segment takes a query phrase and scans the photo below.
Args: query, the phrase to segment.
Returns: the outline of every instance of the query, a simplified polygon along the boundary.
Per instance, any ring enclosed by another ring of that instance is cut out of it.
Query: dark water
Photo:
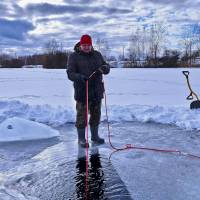
[[[78,148],[76,141],[76,136],[74,133],[74,125],[67,125],[67,132],[65,127],[61,132],[61,137],[42,140],[25,141],[1,143],[0,150],[0,155],[2,155],[0,166],[0,172],[5,172],[10,169],[14,169],[17,165],[18,167],[17,171],[13,173],[16,178],[11,179],[11,181],[6,181],[4,184],[7,190],[0,189],[0,200],[10,199],[21,199],[17,197],[21,195],[31,200],[35,197],[41,200],[84,200],[82,199],[95,200],[101,199],[110,200],[129,200],[131,197],[127,189],[109,160],[108,161],[108,156],[100,155],[97,147],[90,146],[89,152],[88,175],[87,183],[88,185],[88,189],[87,193],[85,192],[86,176],[86,150],[82,148]],[[42,152],[49,147],[48,155],[50,159],[46,158],[42,161],[32,160],[31,159]],[[18,175],[24,172],[23,165],[30,169],[32,172],[24,173],[27,175]],[[13,190],[17,193],[13,196],[8,194],[7,189],[9,191]],[[30,164],[35,162],[38,167],[32,169],[32,164]],[[6,198],[1,199],[5,194]],[[73,148],[74,142],[76,147]],[[72,150],[71,154],[68,152]],[[77,150],[78,155],[75,154]]]
[[[87,195],[85,192],[85,182],[86,160],[85,158],[81,158],[77,160],[76,170],[77,174],[75,178],[76,182],[76,193],[74,193],[72,198],[70,199],[76,199],[80,200],[85,198],[83,197],[87,197],[87,199],[121,199],[131,199],[131,198],[124,184],[121,180],[117,173],[109,161],[106,159],[101,158],[99,154],[98,153],[90,156],[89,163],[88,191]]]
[[[11,184],[8,185],[8,187],[14,189],[27,196],[37,197],[41,200],[81,200],[85,199],[92,200],[130,200],[132,199],[124,184],[115,170],[107,158],[103,157],[102,158],[98,152],[98,149],[96,149],[96,153],[89,156],[88,183],[88,192],[85,194],[86,173],[86,157],[79,158],[75,161],[66,161],[58,164],[56,167],[41,171],[36,173],[30,174],[20,178]],[[86,151],[83,148],[82,151]]]

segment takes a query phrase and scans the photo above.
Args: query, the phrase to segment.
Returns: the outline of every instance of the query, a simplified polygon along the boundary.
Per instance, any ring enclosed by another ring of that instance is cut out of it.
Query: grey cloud
[[[59,42],[63,42],[63,46],[73,47],[74,44],[79,40],[81,35],[87,33],[91,35],[95,44],[96,38],[104,38],[109,40],[109,42],[113,48],[112,50],[121,48],[122,43],[127,43],[131,30],[143,25],[148,26],[155,19],[165,18],[167,22],[173,25],[179,24],[180,26],[185,23],[190,23],[194,19],[198,19],[198,9],[200,0],[193,2],[190,0],[138,0],[126,0],[122,1],[110,0],[98,1],[90,0],[63,0],[64,4],[48,3],[34,3],[34,0],[24,8],[19,5],[17,0],[0,0],[0,11],[1,15],[0,22],[0,34],[1,44],[5,44],[6,47],[19,47],[19,49],[27,46],[34,51],[38,48],[42,48],[45,42],[52,38],[56,38]],[[36,25],[40,25],[42,28],[39,33],[28,35],[28,31],[34,29],[34,27],[31,20],[36,20]],[[191,15],[192,11],[196,12],[195,18]],[[186,8],[191,8],[187,10],[186,15],[183,14]],[[56,31],[52,30],[55,24],[57,28]],[[62,25],[57,27],[59,23],[54,23],[59,21]],[[8,17],[16,20],[6,20]],[[163,12],[159,11],[159,8],[163,9]],[[18,19],[26,19],[30,21],[20,20]],[[29,39],[24,41],[27,35]],[[47,32],[43,31],[47,28]],[[45,23],[51,21],[52,23]]]
[[[105,7],[104,12],[108,14],[116,14],[114,13],[121,14],[125,14],[130,13],[133,11],[130,9],[126,9],[111,7]]]
[[[170,19],[169,18],[168,23],[173,24],[178,24],[176,25],[181,24],[189,24],[197,22],[193,20],[192,20],[187,17],[179,19]]]
[[[154,3],[168,4],[175,3],[175,4],[178,3],[185,3],[189,0],[181,0],[183,1],[177,0],[172,1],[170,0],[147,0]]]
[[[56,14],[73,13],[80,13],[85,11],[86,9],[86,8],[78,6],[79,7],[75,6],[59,5],[55,5],[47,3],[43,3],[41,4],[31,4],[27,5],[26,9],[27,13],[33,14],[48,15]]]
[[[6,38],[8,38],[18,40],[24,40],[27,33],[29,31],[34,29],[34,26],[30,22],[23,20],[9,20],[1,18],[0,19],[0,28],[1,26],[0,32],[0,36]]]
[[[69,13],[76,14],[91,13],[96,14],[94,13],[111,14],[116,13],[120,14],[124,14],[132,12],[132,10],[128,9],[124,9],[111,7],[101,6],[85,6],[67,5],[58,5],[46,3],[42,3],[38,4],[28,4],[26,8],[27,14],[38,14],[43,16],[47,15],[58,14],[62,14]]]
[[[77,24],[77,25],[81,24],[88,25],[96,24],[99,20],[98,18],[92,17],[80,17],[76,18],[73,18],[71,22],[73,24]]]
[[[12,5],[15,11],[15,13],[13,15],[17,17],[24,17],[25,16],[25,12],[23,8],[18,5],[17,3],[13,3]]]
[[[19,18],[24,17],[24,12],[23,8],[19,6],[16,2],[10,2],[6,4],[7,3],[0,2],[0,9],[1,17],[17,17]]]
[[[150,2],[157,4],[173,5],[176,6],[184,6],[188,3],[191,3],[191,0],[172,0],[174,1],[170,0],[147,0]],[[148,1],[144,0],[143,0],[144,3]]]
[[[37,22],[40,23],[45,23],[51,21],[60,21],[66,24],[67,22],[67,24],[80,25],[90,25],[98,23],[98,22],[102,19],[98,17],[86,16],[79,16],[75,18],[73,17],[64,17],[50,18],[46,18],[38,19]]]
[[[71,4],[88,4],[94,2],[94,0],[64,0],[64,2]]]
[[[0,10],[1,16],[6,16],[8,13],[8,6],[1,2],[0,5]]]

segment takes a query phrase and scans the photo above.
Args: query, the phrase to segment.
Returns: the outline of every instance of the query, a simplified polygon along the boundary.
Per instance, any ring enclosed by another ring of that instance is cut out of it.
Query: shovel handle
[[[189,75],[189,71],[182,71],[182,72],[187,78]]]
[[[190,95],[185,99],[189,100],[192,100],[193,98],[193,93],[191,91]]]

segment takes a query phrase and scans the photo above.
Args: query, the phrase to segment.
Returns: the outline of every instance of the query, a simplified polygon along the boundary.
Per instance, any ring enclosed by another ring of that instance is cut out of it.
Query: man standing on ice
[[[67,70],[68,78],[73,81],[74,87],[74,97],[76,101],[76,109],[77,113],[76,118],[76,122],[75,126],[77,127],[78,139],[78,143],[83,147],[87,146],[85,137],[86,117],[86,82],[88,79],[88,101],[90,117],[89,121],[91,133],[91,139],[93,143],[98,144],[104,144],[104,139],[99,137],[98,130],[101,114],[101,101],[103,97],[104,89],[102,78],[102,74],[107,74],[110,72],[110,68],[108,64],[104,60],[100,52],[93,49],[92,44],[92,38],[88,35],[82,35],[80,42],[75,45],[74,51],[69,57],[67,66]],[[90,78],[88,77],[94,72],[97,72]]]

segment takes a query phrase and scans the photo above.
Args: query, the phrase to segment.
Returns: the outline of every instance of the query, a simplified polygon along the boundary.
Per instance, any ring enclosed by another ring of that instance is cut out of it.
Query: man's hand
[[[107,65],[103,65],[97,69],[99,70],[98,71],[103,74],[108,70],[108,66]]]
[[[84,83],[88,80],[88,77],[82,74],[79,75],[79,80]]]

